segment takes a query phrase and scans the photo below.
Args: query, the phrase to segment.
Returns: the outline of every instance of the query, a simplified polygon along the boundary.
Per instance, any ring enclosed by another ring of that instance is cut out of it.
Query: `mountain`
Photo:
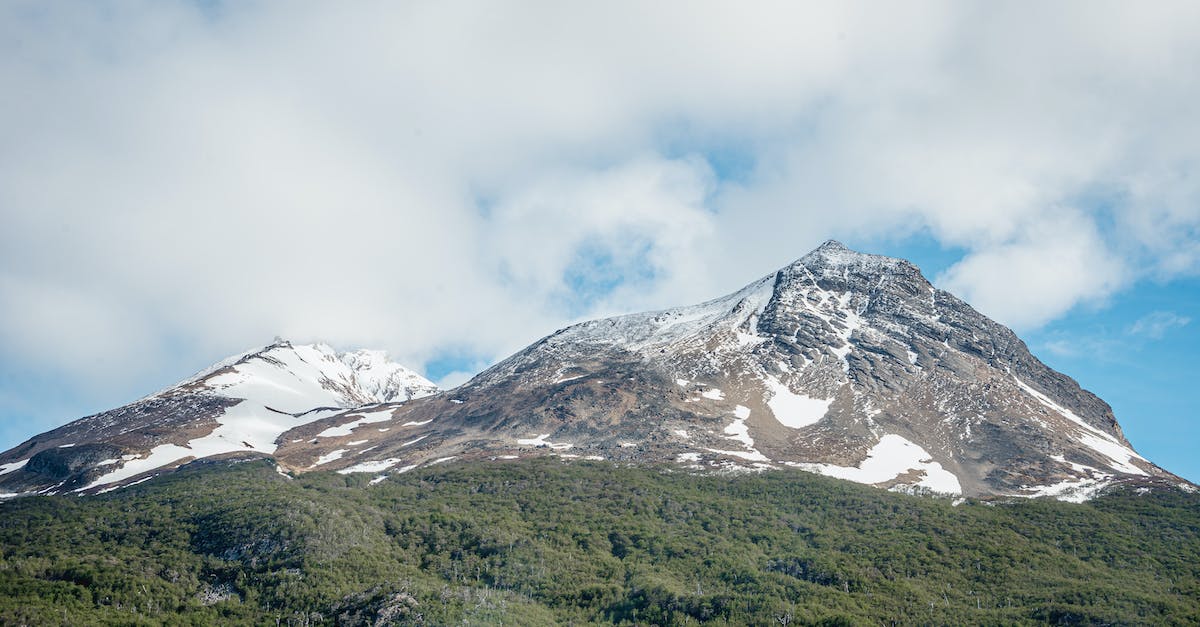
[[[272,454],[283,471],[331,470],[374,473],[376,478],[442,462],[552,455],[641,464],[666,463],[687,471],[750,471],[791,467],[891,489],[977,496],[1047,496],[1080,501],[1115,483],[1191,485],[1138,456],[1124,436],[1109,406],[1068,377],[1041,364],[1014,333],[929,283],[915,266],[902,260],[854,252],[831,240],[792,264],[725,297],[694,306],[590,321],[563,329],[522,350],[454,390],[438,393],[425,381],[371,353],[336,356],[332,349],[279,344],[240,358],[163,393],[42,435],[0,456],[0,491],[91,489],[143,478],[170,457],[170,463],[210,454]],[[298,391],[281,397],[275,382],[281,376]]]
[[[1138,455],[1124,437],[1109,406],[1068,377],[1041,364],[1015,334],[929,282],[907,261],[857,253],[832,240],[794,263],[727,296],[695,306],[591,321],[563,329],[537,342],[448,393],[378,410],[388,420],[366,427],[354,416],[328,417],[286,433],[276,458],[295,471],[315,466],[347,472],[407,468],[450,458],[473,459],[542,453],[630,462],[673,462],[689,469],[794,467],[883,487],[980,496],[1050,496],[1079,500],[1116,481],[1159,479],[1184,483]]]
[[[437,387],[414,372],[389,361],[382,351],[362,350],[339,354],[327,345],[295,345],[279,339],[267,346],[224,360],[167,389],[119,408],[89,416],[35,437],[0,456],[0,492],[59,492],[104,489],[148,472],[176,466],[198,458],[244,454],[261,455],[275,453],[278,435],[296,426],[355,407],[407,400],[438,392]]]

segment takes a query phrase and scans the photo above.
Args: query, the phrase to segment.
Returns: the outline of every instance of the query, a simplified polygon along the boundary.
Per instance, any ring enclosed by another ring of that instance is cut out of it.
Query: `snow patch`
[[[756,450],[746,451],[728,451],[708,448],[704,449],[713,453],[741,458],[750,461],[768,462],[772,461],[764,455]]]
[[[337,449],[329,453],[319,457],[310,468],[314,468],[318,466],[323,465],[342,458],[347,449]]]
[[[785,385],[775,378],[768,375],[764,380],[771,396],[767,399],[767,403],[778,422],[783,425],[792,428],[802,428],[817,423],[826,415],[833,400],[815,399],[802,394],[794,393]]]
[[[96,486],[119,482],[151,470],[172,464],[180,463],[189,458],[196,458],[230,452],[229,444],[209,435],[189,442],[189,447],[183,447],[173,444],[166,444],[155,447],[143,457],[128,455],[122,457],[124,464],[118,468],[98,478],[87,485],[73,491],[80,492]],[[97,466],[117,464],[119,460],[114,459],[101,461]],[[231,450],[245,450],[244,446]]]
[[[724,394],[720,389],[716,388],[711,388],[701,393],[702,397],[712,400],[724,400]]]
[[[406,442],[400,445],[402,447],[406,447],[415,444],[428,437],[430,434],[425,434],[414,439]]]
[[[6,464],[0,464],[0,475],[11,473],[24,467],[28,463],[29,459],[19,461]],[[112,460],[113,464],[117,460]]]
[[[712,449],[705,449],[711,452],[738,457],[752,461],[772,461],[755,448],[753,439],[750,435],[746,421],[750,415],[750,409],[739,405],[734,409],[735,420],[723,430],[727,438],[741,441],[749,452],[735,452]]]
[[[749,433],[748,427],[745,422],[749,415],[748,413],[742,414],[743,413],[735,414],[736,418],[733,423],[725,427],[723,431],[726,435],[728,439],[734,439],[740,441],[748,448],[754,449],[754,442]]]
[[[574,445],[571,443],[554,443],[547,440],[550,435],[550,433],[538,435],[536,433],[534,438],[522,439],[518,439],[517,443],[521,445],[538,447],[543,446],[547,446],[555,450],[564,450],[572,448]]]
[[[337,471],[340,474],[363,473],[369,473],[380,472],[388,469],[402,461],[400,458],[389,458],[389,459],[365,462],[354,465]]]
[[[866,484],[876,484],[889,481],[912,470],[922,471],[924,475],[915,485],[927,488],[939,493],[962,494],[962,488],[956,476],[942,467],[940,463],[933,461],[930,455],[920,446],[898,435],[887,434],[868,452],[868,456],[856,467],[845,467],[820,463],[785,462],[787,465],[829,476]]]
[[[95,494],[105,494],[122,488],[129,487],[145,482],[158,476],[157,473],[137,480],[125,485],[111,486],[100,490]]]
[[[361,416],[360,418],[351,422],[338,426],[328,428],[321,432],[316,437],[320,438],[325,437],[341,437],[351,435],[352,431],[359,426],[366,424],[383,422],[391,420],[393,411],[390,407],[360,414],[350,414]]]
[[[1052,497],[1058,500],[1076,503],[1081,503],[1096,497],[1105,488],[1112,483],[1109,476],[1101,474],[1100,478],[1085,478],[1073,480],[1067,480],[1059,483],[1043,486],[1022,486],[1023,493],[1017,496],[1033,498],[1040,497]]]
[[[742,348],[756,346],[765,342],[770,338],[749,334],[739,330],[736,333],[736,340],[737,346]]]

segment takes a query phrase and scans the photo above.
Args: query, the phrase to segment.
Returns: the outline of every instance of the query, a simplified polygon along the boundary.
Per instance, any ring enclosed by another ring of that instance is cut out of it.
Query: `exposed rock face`
[[[909,262],[850,251],[836,242],[829,242],[794,263],[728,296],[695,306],[591,321],[564,329],[531,345],[454,390],[438,394],[429,382],[367,350],[339,356],[326,347],[272,346],[139,403],[67,425],[0,456],[0,488],[65,490],[73,486],[97,487],[96,466],[80,463],[72,479],[55,487],[61,472],[39,474],[30,456],[75,437],[142,452],[152,443],[159,459],[236,453],[272,454],[289,470],[329,469],[382,474],[454,459],[551,454],[644,463],[670,462],[691,469],[795,467],[883,487],[973,495],[1047,495],[1078,500],[1115,481],[1183,482],[1137,455],[1122,434],[1108,405],[1033,357],[1019,338],[950,294],[936,289]],[[131,481],[151,463],[124,455],[123,473],[105,476],[111,481]],[[299,395],[279,397],[280,372],[309,383]],[[246,434],[225,425],[265,423],[272,428]],[[34,468],[11,467],[26,458]],[[135,426],[117,434],[113,425]]]
[[[887,487],[909,486],[970,495],[1052,495],[1072,499],[1122,477],[1171,477],[1136,454],[1122,434],[1108,405],[1033,357],[1019,338],[950,294],[936,289],[906,261],[857,253],[831,241],[795,263],[731,295],[698,306],[585,322],[546,337],[449,393],[396,407],[386,421],[355,429],[337,442],[362,442],[325,467],[369,471],[403,467],[449,457],[520,455],[538,452],[632,461],[677,461],[689,466],[797,467]],[[318,461],[332,445],[319,435],[331,425],[359,419],[347,414],[296,429],[278,455],[297,470]]]

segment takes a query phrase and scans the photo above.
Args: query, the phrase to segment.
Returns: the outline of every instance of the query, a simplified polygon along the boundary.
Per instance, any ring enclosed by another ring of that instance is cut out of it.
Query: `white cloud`
[[[1170,330],[1188,325],[1191,321],[1190,317],[1180,315],[1174,312],[1166,311],[1155,311],[1140,318],[1131,325],[1129,333],[1136,336],[1143,336],[1155,340],[1162,339]]]
[[[434,383],[444,390],[450,390],[468,381],[474,376],[475,372],[459,371],[456,370],[448,373],[440,378]]]
[[[701,255],[710,241],[712,216],[704,206],[714,181],[706,161],[695,159],[668,160],[654,157],[637,157],[618,166],[599,170],[551,170],[532,181],[502,193],[503,199],[489,209],[486,223],[490,233],[486,255],[500,265],[502,281],[524,297],[552,305],[557,301],[614,302],[624,306],[646,298],[660,299],[664,296],[646,291],[714,289],[702,271],[708,261]]]
[[[140,354],[154,361],[156,346],[138,331],[147,322],[137,308],[110,294],[75,286],[71,287],[0,273],[0,319],[14,322],[16,327],[2,330],[6,350],[12,354],[26,356],[31,362],[54,366],[54,370],[73,373],[88,372],[98,386],[110,384],[132,373],[120,374],[118,369],[127,365],[125,353]],[[135,375],[146,375],[147,364],[136,369]]]
[[[969,254],[936,279],[938,283],[971,303],[982,312],[1018,330],[1037,327],[1064,313],[1077,303],[1102,299],[1125,285],[1129,276],[1127,268],[1106,249],[1104,242],[1088,220],[1077,212],[1066,212],[1044,217],[1011,241]]]
[[[183,1],[97,5],[10,3],[0,10],[0,80],[5,85],[0,148],[0,341],[5,361],[92,377],[101,358],[110,377],[143,377],[171,358],[192,365],[281,335],[384,348],[415,367],[448,348],[497,358],[576,317],[701,300],[733,289],[807,252],[825,237],[888,238],[923,230],[970,253],[940,280],[986,312],[1021,327],[1037,326],[1078,304],[1105,298],[1148,273],[1166,279],[1200,269],[1199,124],[1191,106],[1200,96],[1197,4],[1059,4],[1038,8],[931,2],[892,7],[865,4],[719,3],[487,4],[221,4],[207,11]],[[704,157],[729,150],[754,166],[735,182],[720,180]]]

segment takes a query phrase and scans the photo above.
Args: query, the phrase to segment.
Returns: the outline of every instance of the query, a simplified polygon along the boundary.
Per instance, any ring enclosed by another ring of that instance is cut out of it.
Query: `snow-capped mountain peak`
[[[836,276],[851,271],[855,271],[861,274],[877,274],[894,271],[899,266],[916,269],[906,260],[852,250],[836,240],[828,240],[820,246],[794,262],[790,267],[803,266],[821,276]]]
[[[381,402],[400,402],[436,393],[438,387],[414,371],[390,360],[385,351],[365,349],[341,352],[326,343],[296,344],[278,337],[272,343],[220,361],[184,380],[147,398],[204,387],[231,398],[271,398],[279,404],[299,411],[320,407],[348,407]],[[258,390],[238,387],[243,384],[258,386]]]
[[[437,386],[412,370],[390,360],[386,352],[379,350],[362,349],[338,354],[338,359],[352,370],[359,389],[369,394],[379,402],[398,402],[429,395],[439,392]]]
[[[930,284],[915,266],[904,260],[855,252],[831,240],[791,264],[731,294],[698,305],[590,321],[562,329],[506,359],[454,391],[456,405],[416,404],[400,409],[393,420],[406,424],[435,424],[425,433],[404,432],[405,440],[389,447],[368,433],[354,436],[372,457],[385,457],[398,466],[410,465],[427,456],[498,453],[536,441],[563,455],[594,456],[623,460],[683,460],[697,467],[799,468],[886,487],[925,489],[968,495],[1052,496],[1075,499],[1130,477],[1170,477],[1133,451],[1105,403],[1037,360],[1015,334]],[[303,459],[312,454],[299,445],[281,453]],[[453,438],[435,439],[435,433],[461,433]]]
[[[233,454],[274,454],[282,433],[315,420],[365,406],[402,402],[437,393],[437,387],[413,371],[388,360],[384,352],[362,350],[340,353],[325,343],[297,344],[278,338],[272,343],[218,362],[174,386],[120,408],[83,418],[30,440],[0,456],[3,461],[13,457],[23,471],[0,479],[15,487],[47,489],[46,480],[56,481],[48,489],[55,491],[88,489],[115,483],[161,468],[169,468],[192,459]]]

